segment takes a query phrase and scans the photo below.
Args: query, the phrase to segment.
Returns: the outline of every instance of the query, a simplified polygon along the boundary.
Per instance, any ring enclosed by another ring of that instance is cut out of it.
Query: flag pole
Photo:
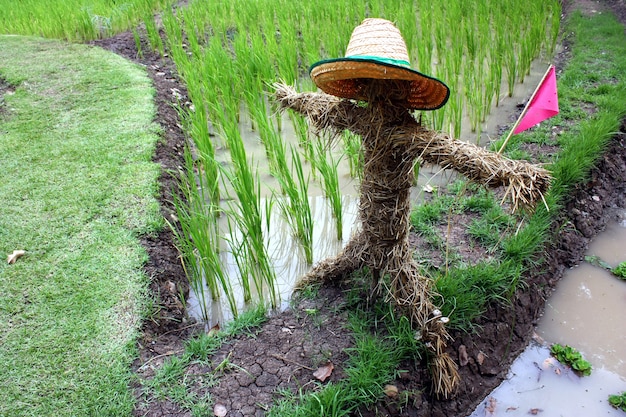
[[[527,102],[522,112],[511,129],[508,135],[498,151],[498,154],[501,154],[512,136],[514,131],[516,130],[519,124],[527,112],[531,103],[534,99],[541,86],[542,86],[548,75],[553,66],[554,65],[550,64],[546,71],[541,80],[535,89],[529,100]]]

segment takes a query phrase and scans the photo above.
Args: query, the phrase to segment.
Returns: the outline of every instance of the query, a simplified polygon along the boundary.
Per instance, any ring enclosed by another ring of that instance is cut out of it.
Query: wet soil
[[[553,224],[553,238],[545,248],[543,260],[526,276],[527,284],[514,295],[511,305],[492,305],[477,324],[480,330],[476,334],[456,333],[449,349],[452,356],[460,363],[461,384],[457,396],[450,400],[436,400],[427,388],[430,384],[424,363],[403,363],[401,376],[394,383],[401,395],[387,397],[368,410],[359,410],[361,416],[467,416],[478,404],[505,376],[512,361],[524,348],[532,336],[534,327],[548,297],[565,270],[580,261],[591,238],[609,222],[617,218],[616,209],[626,204],[626,126],[622,125],[604,156],[599,160],[588,181],[574,189],[562,215]],[[193,365],[187,374],[198,381],[192,385],[199,396],[210,394],[214,402],[225,406],[229,416],[262,416],[269,405],[278,397],[277,390],[288,389],[293,391],[312,388],[317,381],[312,373],[320,367],[332,362],[335,368],[327,381],[339,380],[344,376],[343,365],[347,358],[346,350],[353,342],[345,328],[348,284],[322,286],[314,299],[300,299],[284,312],[273,315],[255,334],[241,334],[223,345],[209,365]],[[170,231],[166,229],[156,236],[145,237],[142,241],[150,256],[144,269],[151,280],[150,288],[159,308],[145,321],[141,338],[138,342],[139,356],[133,367],[140,379],[148,379],[169,356],[182,352],[184,341],[203,329],[186,316],[181,297],[188,295],[189,287]],[[163,216],[171,220],[173,211],[171,196],[175,189],[175,179],[170,173],[178,170],[182,164],[185,137],[174,105],[187,103],[186,87],[179,81],[174,66],[167,58],[151,53],[147,44],[142,45],[143,54],[139,57],[132,32],[93,43],[124,56],[144,66],[154,83],[158,122],[164,129],[153,160],[162,165],[161,198]],[[135,389],[138,401],[135,416],[190,416],[191,412],[168,401],[150,397],[137,382]],[[603,7],[612,7],[622,22],[626,22],[626,6],[623,0],[602,1],[568,1],[563,5],[566,14],[575,6],[587,13],[593,13]],[[210,378],[218,364],[232,364],[219,372],[219,378]],[[427,253],[423,242],[414,237],[415,249]],[[568,51],[565,47],[558,60],[566,60]],[[467,239],[461,230],[454,234],[460,240]],[[472,251],[466,251],[467,261],[472,261]]]

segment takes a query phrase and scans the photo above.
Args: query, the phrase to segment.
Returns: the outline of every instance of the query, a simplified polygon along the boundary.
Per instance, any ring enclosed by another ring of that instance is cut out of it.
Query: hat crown
[[[346,57],[362,56],[377,57],[401,61],[407,66],[409,66],[409,58],[407,48],[404,40],[399,29],[394,26],[393,23],[387,20],[378,18],[367,18],[353,30],[349,43],[346,50]]]
[[[419,72],[411,67],[405,42],[398,28],[388,20],[376,18],[368,18],[354,29],[347,48],[345,57],[319,61],[313,64],[310,69],[311,78],[322,91],[337,97],[366,101],[371,98],[363,94],[363,80],[401,80],[407,82],[406,87],[409,92],[405,102],[396,104],[402,105],[409,109],[420,110],[434,110],[440,108],[447,102],[450,92],[447,86],[439,80]]]

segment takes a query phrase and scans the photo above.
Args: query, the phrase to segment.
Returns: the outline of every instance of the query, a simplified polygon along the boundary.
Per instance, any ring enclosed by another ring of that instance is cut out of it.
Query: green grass
[[[407,318],[394,315],[393,308],[388,304],[379,303],[375,306],[374,311],[364,310],[360,304],[350,312],[347,327],[354,339],[353,347],[347,349],[349,358],[344,367],[347,379],[333,383],[319,384],[311,391],[294,393],[286,392],[267,413],[268,417],[338,417],[349,416],[360,407],[371,405],[384,396],[384,387],[398,376],[400,361],[405,358],[420,359],[425,351],[424,345],[415,338],[415,334]]]
[[[151,15],[156,11],[174,3],[172,0],[125,0],[120,2],[104,0],[49,0],[45,1],[37,0],[20,0],[18,4],[13,0],[0,0],[0,34],[38,35],[43,37],[82,41],[105,37],[130,29],[139,22],[147,14]]]
[[[151,160],[158,137],[154,117],[153,90],[144,71],[119,57],[98,48],[13,36],[0,36],[0,76],[14,86],[14,93],[3,96],[0,114],[0,200],[0,253],[5,255],[19,248],[27,251],[14,265],[0,262],[0,370],[0,415],[123,415],[131,413],[134,401],[128,387],[132,375],[129,366],[135,355],[134,340],[147,305],[146,280],[141,267],[148,257],[138,241],[139,235],[153,232],[163,226],[156,198],[159,169]]]

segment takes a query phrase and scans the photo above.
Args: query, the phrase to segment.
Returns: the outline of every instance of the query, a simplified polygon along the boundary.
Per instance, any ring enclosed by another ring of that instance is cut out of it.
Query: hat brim
[[[446,104],[450,94],[449,88],[439,80],[421,73],[408,67],[393,64],[374,58],[347,57],[341,58],[324,60],[317,62],[310,67],[310,76],[318,87],[326,93],[339,97],[360,100],[366,99],[360,96],[356,80],[365,78],[374,79],[392,79],[410,81],[410,91],[407,101],[407,108],[418,110],[435,110]]]

